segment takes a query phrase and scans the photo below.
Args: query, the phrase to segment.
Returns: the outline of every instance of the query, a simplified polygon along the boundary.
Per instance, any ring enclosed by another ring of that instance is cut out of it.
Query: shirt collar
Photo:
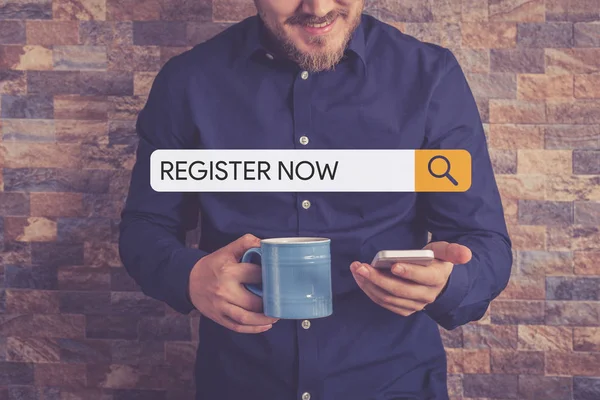
[[[250,17],[244,22],[248,24],[245,32],[246,34],[239,51],[235,59],[241,61],[246,61],[257,54],[265,57],[268,52],[268,48],[266,38],[266,28],[258,14]],[[367,66],[366,57],[366,50],[364,28],[364,18],[361,16],[361,22],[354,32],[349,42],[346,53],[353,53],[357,56],[365,71]]]

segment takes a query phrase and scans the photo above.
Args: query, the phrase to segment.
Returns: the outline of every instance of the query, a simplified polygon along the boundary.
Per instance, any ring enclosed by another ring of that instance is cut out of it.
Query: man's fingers
[[[269,317],[263,314],[250,311],[244,309],[240,307],[233,304],[227,304],[222,310],[224,315],[231,319],[235,323],[240,325],[249,326],[260,326],[265,327],[273,324],[279,320],[276,318]]]
[[[225,327],[233,331],[240,333],[255,334],[264,332],[272,328],[272,325],[243,325],[235,321],[228,316],[224,315],[218,322]]]
[[[249,311],[256,312],[263,312],[263,302],[262,298],[258,296],[253,293],[243,285],[239,284],[234,287],[232,286],[227,299],[230,303]]]
[[[406,310],[421,310],[428,302],[414,300],[412,299],[399,297],[389,292],[388,292],[369,281],[358,279],[357,282],[363,291],[376,303],[387,308],[389,306]]]
[[[429,242],[424,248],[432,250],[435,258],[444,261],[450,262],[453,264],[463,264],[469,261],[472,257],[472,251],[467,247],[457,243],[450,243],[445,241]]]
[[[241,237],[225,246],[223,249],[229,252],[233,255],[234,259],[239,261],[246,251],[251,248],[256,247],[260,247],[260,239],[255,236],[251,234],[246,234]]]
[[[442,285],[447,281],[448,271],[452,267],[452,263],[443,262],[436,259],[431,265],[425,266],[414,264],[399,263],[392,266],[391,271],[395,276],[420,284],[430,286],[438,286]]]
[[[255,264],[249,263],[235,263],[233,264],[228,264],[226,267],[227,272],[236,282],[245,283],[262,283],[262,271],[261,267]]]

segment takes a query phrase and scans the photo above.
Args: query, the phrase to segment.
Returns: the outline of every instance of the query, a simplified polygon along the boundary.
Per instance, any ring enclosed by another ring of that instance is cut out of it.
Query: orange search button
[[[469,152],[461,149],[451,150],[439,149],[441,150],[415,150],[415,192],[463,192],[468,190],[471,185],[472,170],[471,165],[471,157]]]

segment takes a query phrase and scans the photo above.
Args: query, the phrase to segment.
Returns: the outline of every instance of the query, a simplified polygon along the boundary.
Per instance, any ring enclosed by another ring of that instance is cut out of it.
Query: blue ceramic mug
[[[241,262],[259,264],[262,268],[262,285],[246,284],[248,290],[263,298],[263,313],[271,317],[285,319],[311,319],[325,317],[332,314],[332,293],[331,270],[330,239],[326,238],[304,237],[262,239],[260,247],[248,249],[243,256]],[[260,258],[260,262],[253,262],[254,254]]]

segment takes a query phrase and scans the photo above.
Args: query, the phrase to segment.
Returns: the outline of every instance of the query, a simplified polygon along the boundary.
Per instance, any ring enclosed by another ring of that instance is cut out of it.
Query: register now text
[[[306,161],[296,162],[292,161],[288,162],[279,161],[276,167],[272,167],[269,161],[211,161],[207,163],[200,161],[161,161],[161,180],[184,181],[190,179],[198,181],[205,180],[243,180],[247,181],[256,180],[271,180],[273,175],[278,180],[309,180],[313,179],[326,180],[334,180],[339,162],[335,160],[334,164]]]

